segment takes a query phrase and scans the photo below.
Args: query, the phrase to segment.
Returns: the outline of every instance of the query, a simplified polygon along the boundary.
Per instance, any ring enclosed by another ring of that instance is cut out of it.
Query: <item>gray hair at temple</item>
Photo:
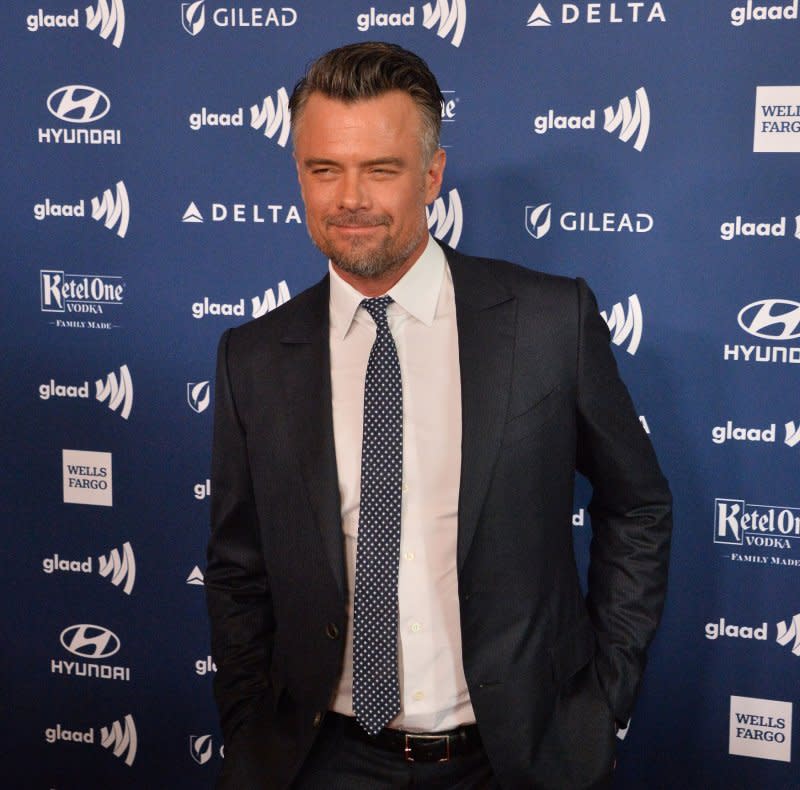
[[[388,92],[398,90],[407,93],[419,108],[422,125],[422,147],[424,160],[429,163],[439,145],[443,97],[436,79],[425,62],[419,56],[397,45],[383,42],[366,42],[348,45],[329,51],[310,64],[304,77],[296,84],[289,101],[293,140],[301,120],[306,101],[316,91],[330,98],[349,103],[376,97]]]

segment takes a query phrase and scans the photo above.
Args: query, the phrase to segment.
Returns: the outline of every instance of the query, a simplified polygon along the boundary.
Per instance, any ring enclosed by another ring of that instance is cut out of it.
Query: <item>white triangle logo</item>
[[[186,583],[192,585],[204,585],[204,577],[201,571],[198,566],[195,566],[187,578]]]
[[[195,203],[192,201],[187,208],[182,217],[182,222],[189,223],[203,223],[204,221],[203,217]]]
[[[527,22],[527,26],[536,27],[551,26],[551,21],[548,15],[544,9],[541,3],[539,3],[530,16]]]

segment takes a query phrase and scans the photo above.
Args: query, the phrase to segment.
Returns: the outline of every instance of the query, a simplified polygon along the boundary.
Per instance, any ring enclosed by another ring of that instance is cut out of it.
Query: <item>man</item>
[[[450,788],[598,788],[611,781],[616,728],[629,720],[663,602],[671,524],[670,492],[616,369],[606,328],[586,283],[531,271],[506,262],[469,258],[430,239],[424,207],[438,196],[446,155],[438,145],[442,94],[423,60],[394,45],[366,42],[334,50],[314,62],[290,99],[295,158],[311,238],[329,260],[329,276],[276,311],[224,334],[219,349],[212,475],[212,529],[206,577],[218,700],[226,750],[221,788],[366,788],[415,786]],[[593,483],[591,564],[586,598],[582,595],[573,553],[571,522],[575,468]]]

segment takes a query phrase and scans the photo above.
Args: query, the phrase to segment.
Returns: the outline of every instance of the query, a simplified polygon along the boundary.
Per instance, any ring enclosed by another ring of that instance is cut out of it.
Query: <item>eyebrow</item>
[[[359,167],[369,167],[381,165],[392,165],[397,167],[401,167],[405,165],[405,161],[399,157],[380,157],[359,163]],[[339,166],[339,162],[333,160],[321,158],[309,158],[304,160],[303,165],[308,168],[319,166]]]

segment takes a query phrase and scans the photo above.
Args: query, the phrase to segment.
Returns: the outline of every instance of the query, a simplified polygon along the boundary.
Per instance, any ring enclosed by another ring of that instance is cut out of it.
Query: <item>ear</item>
[[[434,154],[430,164],[425,173],[425,201],[427,205],[433,202],[440,193],[446,162],[446,153],[444,149],[438,148]]]

